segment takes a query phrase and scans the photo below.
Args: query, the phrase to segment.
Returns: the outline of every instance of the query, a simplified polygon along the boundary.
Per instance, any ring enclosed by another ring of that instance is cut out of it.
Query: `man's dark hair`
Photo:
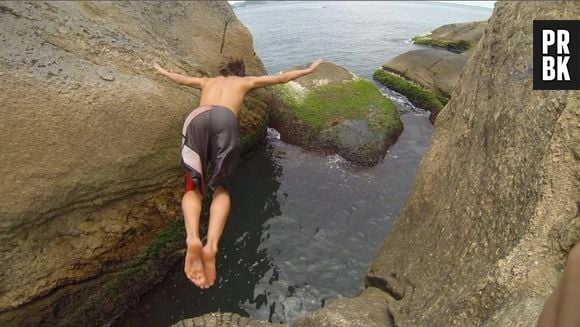
[[[219,71],[220,75],[227,77],[228,76],[235,76],[244,77],[245,75],[245,66],[244,62],[242,58],[228,58],[228,62],[227,63],[222,65]]]

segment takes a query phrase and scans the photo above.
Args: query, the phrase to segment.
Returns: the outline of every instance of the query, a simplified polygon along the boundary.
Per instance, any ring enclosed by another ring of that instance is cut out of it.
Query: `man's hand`
[[[322,60],[324,59],[320,58],[318,59],[311,64],[309,68],[308,68],[310,72],[312,72],[324,61]]]
[[[277,75],[263,76],[250,76],[245,78],[250,82],[249,85],[250,89],[261,87],[271,86],[272,85],[286,83],[311,73],[323,62],[323,58],[319,58],[311,64],[308,68],[296,70],[288,71]]]
[[[155,61],[153,67],[162,74],[175,82],[180,85],[190,86],[196,88],[201,89],[205,83],[206,78],[191,77],[171,72],[166,70],[159,65]]]
[[[168,71],[167,71],[158,64],[155,62],[153,66],[158,70],[161,74],[166,75],[167,75]]]

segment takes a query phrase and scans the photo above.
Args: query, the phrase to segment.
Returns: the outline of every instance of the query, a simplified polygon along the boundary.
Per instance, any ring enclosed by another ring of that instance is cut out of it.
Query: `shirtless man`
[[[237,116],[241,108],[244,97],[251,89],[285,83],[311,73],[323,62],[319,58],[306,69],[296,70],[269,76],[245,76],[245,64],[240,58],[225,64],[220,70],[220,76],[210,78],[190,77],[167,71],[155,63],[154,67],[162,74],[179,84],[201,89],[202,93],[199,107],[193,110],[184,122],[182,133],[182,164],[185,174],[186,190],[181,201],[187,235],[187,252],[185,260],[185,274],[197,286],[204,289],[213,285],[216,279],[216,257],[218,246],[230,209],[230,198],[228,186],[233,170],[237,162],[240,150],[238,121]],[[212,193],[209,224],[206,246],[202,244],[199,234],[199,222],[202,209],[202,195],[208,186]],[[211,163],[212,174],[207,182],[204,176],[208,163]]]

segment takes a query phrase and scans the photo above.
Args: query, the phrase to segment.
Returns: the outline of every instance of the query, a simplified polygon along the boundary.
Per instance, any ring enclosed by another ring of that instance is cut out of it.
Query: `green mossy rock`
[[[279,131],[284,141],[327,154],[337,153],[349,161],[362,166],[369,166],[377,163],[382,159],[391,145],[402,131],[403,126],[395,106],[379,92],[373,82],[359,78],[341,66],[330,63],[323,63],[314,73],[274,88],[277,99],[271,119],[271,125]],[[299,69],[307,66],[300,66],[291,69]]]
[[[415,44],[424,45],[428,45],[432,46],[446,49],[450,51],[458,52],[462,52],[469,49],[474,45],[467,41],[463,40],[455,41],[448,40],[435,38],[428,36],[416,36],[411,39]]]
[[[439,112],[448,101],[472,52],[473,47],[479,42],[487,25],[486,21],[443,25],[426,35],[417,36],[413,38],[414,44],[428,45],[432,47],[409,51],[399,55],[389,60],[382,65],[383,70],[375,72],[374,79],[408,97],[411,102],[415,105],[431,111],[430,120],[434,121]]]
[[[431,90],[425,88],[396,74],[386,71],[383,69],[377,69],[373,75],[374,79],[384,85],[406,96],[409,100],[412,103],[416,106],[429,110],[431,112],[430,119],[433,123],[437,116],[447,103],[448,98]]]
[[[426,35],[422,35],[416,36],[412,39],[415,44],[428,45],[449,50],[455,52],[463,52],[470,49],[478,43],[482,36],[487,25],[487,21],[478,21],[476,22],[447,24],[437,28]]]

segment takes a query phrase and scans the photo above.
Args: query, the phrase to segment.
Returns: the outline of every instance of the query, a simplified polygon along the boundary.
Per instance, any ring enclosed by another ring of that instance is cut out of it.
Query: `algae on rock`
[[[374,78],[388,87],[408,97],[411,103],[417,106],[431,111],[430,120],[434,121],[442,108],[446,105],[456,85],[473,48],[480,40],[487,25],[487,21],[470,23],[450,24],[439,27],[426,36],[417,36],[412,39],[417,44],[429,45],[435,47],[409,51],[399,55],[389,60],[382,65],[382,71],[375,72]]]
[[[343,67],[330,63],[323,63],[313,74],[274,88],[275,93],[279,98],[271,118],[271,125],[280,131],[282,140],[327,154],[337,153],[353,163],[367,166],[374,164],[383,159],[390,144],[394,143],[403,128],[399,115],[395,107],[376,87],[372,82],[355,76]]]
[[[448,100],[445,96],[423,87],[394,73],[381,69],[377,69],[373,75],[373,78],[377,81],[395,91],[405,95],[412,104],[418,107],[431,111],[430,119],[433,123],[437,116],[442,109],[447,104]]]
[[[477,44],[483,35],[484,31],[487,26],[487,21],[476,21],[478,22],[458,23],[448,24],[441,26],[425,35],[419,35],[412,38],[412,39],[415,44],[428,45],[445,49],[456,52],[463,52],[470,49]]]

